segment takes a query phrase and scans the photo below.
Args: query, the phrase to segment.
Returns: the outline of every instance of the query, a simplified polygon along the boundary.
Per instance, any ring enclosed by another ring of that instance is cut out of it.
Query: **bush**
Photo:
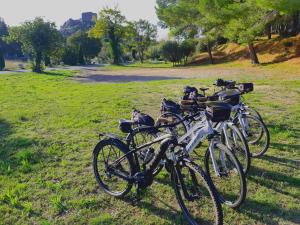
[[[151,59],[152,60],[160,60],[161,58],[161,47],[158,45],[153,45],[155,46],[151,46],[148,50],[147,53],[147,57]]]
[[[77,65],[78,59],[78,55],[76,50],[71,48],[66,48],[63,55],[63,60],[64,64],[69,65]]]
[[[161,51],[163,58],[167,61],[169,61],[173,63],[173,65],[176,65],[176,63],[180,63],[183,57],[183,55],[181,49],[179,45],[176,41],[166,41],[166,42],[162,44]]]
[[[4,57],[1,51],[0,53],[0,71],[2,71],[5,67],[5,62]]]
[[[181,43],[180,48],[181,53],[184,59],[184,64],[186,64],[189,56],[191,56],[195,51],[196,47],[195,47],[197,43],[195,40],[189,39],[191,40],[186,40]]]

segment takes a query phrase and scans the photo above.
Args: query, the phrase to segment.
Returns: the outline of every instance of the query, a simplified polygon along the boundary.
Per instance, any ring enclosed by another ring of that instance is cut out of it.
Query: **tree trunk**
[[[140,61],[143,65],[144,61],[144,55],[142,51],[141,50],[139,54],[140,58]]]
[[[266,27],[266,31],[269,41],[272,37],[272,28],[271,24],[268,24]]]
[[[33,72],[40,73],[42,72],[42,64],[41,66],[42,60],[42,54],[41,52],[37,52],[36,55],[35,60],[35,64],[33,70]]]
[[[208,42],[207,45],[207,49],[209,56],[209,60],[211,64],[214,64],[213,55],[212,54],[210,42]]]
[[[295,12],[292,16],[292,29],[291,34],[292,36],[296,36],[299,32],[298,25],[299,27],[299,14],[300,14],[298,10],[297,12]]]
[[[254,47],[253,43],[248,43],[248,47],[249,51],[252,64],[259,64],[259,61]]]

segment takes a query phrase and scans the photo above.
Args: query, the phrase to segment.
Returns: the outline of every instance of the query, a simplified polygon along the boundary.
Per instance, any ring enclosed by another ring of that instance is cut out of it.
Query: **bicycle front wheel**
[[[233,124],[227,124],[225,129],[223,129],[223,142],[232,152],[234,154],[241,164],[243,168],[244,173],[247,174],[250,168],[251,164],[251,157],[249,149],[248,144],[245,138],[238,128],[238,127]]]
[[[236,209],[243,203],[246,197],[246,179],[241,165],[237,159],[231,151],[224,145],[220,143],[214,144],[213,155],[212,155],[208,148],[206,152],[205,157],[205,166],[208,176],[212,181],[216,188],[218,192],[219,200],[230,207]],[[217,168],[214,168],[213,159],[215,159],[216,165]]]
[[[193,225],[200,224],[215,224],[219,225],[223,224],[223,215],[221,205],[218,199],[217,193],[215,187],[207,176],[202,169],[195,164],[191,162],[184,161],[180,163],[173,167],[171,175],[174,188],[176,195],[177,200],[182,210],[184,215],[187,219],[189,223]]]

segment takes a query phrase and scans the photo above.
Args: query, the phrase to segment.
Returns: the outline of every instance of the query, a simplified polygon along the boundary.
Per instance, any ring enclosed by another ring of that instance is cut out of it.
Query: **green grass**
[[[167,63],[161,62],[154,63],[150,62],[146,62],[142,63],[135,63],[131,64],[117,65],[108,65],[100,69],[112,71],[124,70],[140,68],[171,68],[173,67],[172,63],[166,62]]]
[[[168,183],[170,179],[167,173],[160,174],[157,180],[146,192],[142,201],[136,205],[131,203],[135,193],[131,193],[124,199],[117,199],[104,194],[98,187],[93,175],[92,166],[92,151],[98,140],[97,136],[98,132],[113,132],[121,135],[117,127],[119,118],[129,118],[131,110],[134,106],[155,116],[159,113],[160,98],[165,97],[179,99],[183,85],[210,85],[214,79],[199,80],[173,80],[142,83],[135,82],[124,84],[82,84],[72,80],[72,72],[56,71],[45,74],[28,74],[0,75],[0,224],[181,224],[184,220],[179,212],[174,209],[176,204],[175,195]],[[300,156],[299,152],[300,146],[300,80],[296,77],[286,80],[261,76],[256,82],[255,92],[246,96],[246,101],[261,112],[270,130],[271,136],[271,146],[265,157],[254,160],[248,179],[248,194],[246,202],[238,212],[224,207],[225,224],[300,224]],[[241,80],[251,80],[251,78],[241,74]]]

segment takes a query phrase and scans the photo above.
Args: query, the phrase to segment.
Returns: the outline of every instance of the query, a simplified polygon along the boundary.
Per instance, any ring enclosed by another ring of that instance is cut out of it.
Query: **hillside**
[[[260,38],[262,39],[256,41],[255,46],[258,56],[260,63],[265,64],[269,64],[282,62],[295,59],[291,61],[294,63],[300,63],[300,58],[298,58],[300,55],[300,34],[299,36],[288,38],[284,38],[276,37],[270,40],[266,40],[265,38]],[[220,63],[224,62],[240,60],[250,60],[250,58],[247,46],[232,43],[228,43],[217,47],[213,52],[213,56],[216,63]],[[193,64],[199,64],[208,63],[208,53],[202,53],[197,55],[193,59]]]

